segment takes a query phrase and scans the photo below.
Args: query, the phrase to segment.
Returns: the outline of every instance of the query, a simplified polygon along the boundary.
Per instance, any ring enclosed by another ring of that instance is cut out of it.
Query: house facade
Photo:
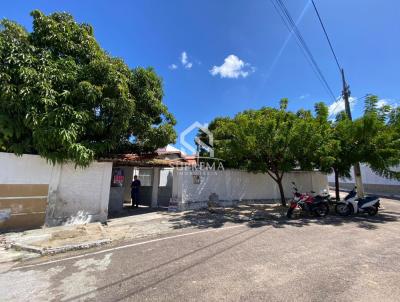
[[[130,185],[134,175],[138,176],[141,181],[141,204],[153,208],[172,208],[178,210],[189,210],[205,207],[210,200],[216,201],[223,206],[228,206],[243,202],[279,200],[279,191],[275,182],[266,174],[257,174],[239,170],[211,169],[204,170],[196,165],[196,160],[174,150],[161,150],[154,154],[142,156],[131,154],[118,155],[107,158],[102,158],[85,168],[76,167],[71,163],[53,165],[37,155],[25,155],[19,156],[9,153],[0,153],[0,231],[71,224],[82,224],[95,221],[106,222],[109,214],[122,211],[124,203],[130,202]],[[285,193],[288,199],[291,195],[291,181],[295,181],[301,191],[320,191],[328,187],[327,176],[321,173],[296,171],[286,174],[284,178]]]

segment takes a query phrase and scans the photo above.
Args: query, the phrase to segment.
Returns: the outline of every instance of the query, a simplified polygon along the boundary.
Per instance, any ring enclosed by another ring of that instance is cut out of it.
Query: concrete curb
[[[31,252],[39,254],[43,256],[48,255],[53,255],[70,251],[86,249],[100,246],[111,243],[113,241],[108,238],[99,240],[86,242],[79,244],[74,244],[51,248],[40,248],[32,245],[28,245],[19,243],[12,243],[11,246],[12,249]]]

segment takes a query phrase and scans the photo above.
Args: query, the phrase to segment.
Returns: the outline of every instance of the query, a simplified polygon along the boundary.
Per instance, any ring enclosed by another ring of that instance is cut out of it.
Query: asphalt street
[[[0,301],[7,301],[301,301],[400,301],[400,202],[386,199],[381,201],[385,209],[375,217],[361,216],[345,218],[330,216],[324,219],[305,218],[270,222],[227,224],[218,228],[206,228],[194,230],[182,230],[156,238],[131,241],[122,245],[40,259],[35,261],[0,267]]]

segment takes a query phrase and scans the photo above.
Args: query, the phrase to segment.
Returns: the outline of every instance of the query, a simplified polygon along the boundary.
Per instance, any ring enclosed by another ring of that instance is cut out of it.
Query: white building
[[[367,165],[363,164],[361,166],[361,174],[365,192],[373,194],[379,194],[395,196],[400,196],[400,181],[392,179],[388,179],[380,176],[374,173]],[[351,178],[348,179],[344,178],[339,178],[340,188],[351,189],[355,186],[354,173],[353,169],[351,169]],[[330,174],[328,177],[328,181],[330,186],[334,186],[335,184],[334,174]],[[399,170],[400,166],[396,169]]]

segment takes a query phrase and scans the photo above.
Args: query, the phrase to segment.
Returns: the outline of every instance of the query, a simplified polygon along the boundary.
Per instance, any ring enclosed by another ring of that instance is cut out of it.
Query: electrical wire
[[[326,80],[313,55],[306,43],[297,26],[290,14],[288,10],[282,0],[277,0],[278,5],[280,6],[283,13],[286,17],[290,26],[294,32],[300,43],[302,48],[305,52],[306,54],[309,58],[317,73],[330,94],[335,101],[335,96]]]
[[[283,22],[290,32],[294,33],[297,39],[298,44],[306,58],[312,69],[316,74],[318,78],[326,90],[332,97],[335,103],[336,101],[336,97],[317,63],[313,55],[303,37],[298,29],[296,24],[290,14],[284,3],[280,0],[271,0],[274,7],[283,21]]]
[[[334,100],[335,96],[326,80],[313,55],[305,41],[298,28],[296,24],[293,20],[288,10],[282,0],[278,0],[278,2],[283,10],[284,13],[287,17],[291,25],[294,30],[296,35],[299,39],[308,56],[310,57],[311,61],[321,78],[325,85],[328,89]]]
[[[311,0],[313,6],[318,18],[324,32],[329,45],[332,53],[336,62],[337,66],[339,70],[340,73],[342,69],[340,65],[337,57],[333,48],[332,44],[330,40],[323,22],[318,10],[315,3],[314,4],[314,0]]]

